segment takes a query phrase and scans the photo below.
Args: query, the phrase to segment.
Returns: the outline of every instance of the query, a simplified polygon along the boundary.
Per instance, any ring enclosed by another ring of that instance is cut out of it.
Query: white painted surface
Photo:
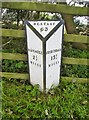
[[[40,88],[41,91],[43,88],[43,59],[42,54],[34,53],[36,52],[31,52],[31,50],[39,51],[42,52],[42,42],[34,33],[26,24],[27,36],[27,43],[28,53],[28,57],[29,61],[28,59],[29,64],[30,72],[29,70],[30,76],[30,81],[32,85],[39,84]]]
[[[56,21],[35,21],[37,22],[30,21],[30,23],[40,34],[44,37],[46,37],[47,34],[60,22],[58,21],[54,22]],[[50,24],[51,24],[51,25],[50,26]]]
[[[60,72],[61,58],[62,42],[62,35],[63,25],[61,25],[51,36],[46,42],[46,86],[47,92],[51,87],[52,85],[55,86],[59,84]],[[43,72],[43,44],[39,37],[30,29],[28,25],[26,25],[27,39],[28,56],[29,67],[30,69],[29,68],[30,72],[29,70],[30,76],[30,81],[32,85],[39,84],[40,88],[40,89],[42,92],[44,88],[43,85],[44,87]],[[60,21],[29,21],[29,22],[43,37],[44,39],[49,33]],[[46,32],[45,27],[47,27],[48,28]],[[41,30],[42,27],[43,29],[43,31],[39,31]]]
[[[56,50],[56,49],[60,51],[49,54],[46,55],[46,87],[47,89],[51,88],[52,85],[55,86],[59,84],[60,69],[61,61],[61,57],[62,43],[62,33],[63,25],[61,25],[58,29],[49,39],[46,44],[46,51]]]

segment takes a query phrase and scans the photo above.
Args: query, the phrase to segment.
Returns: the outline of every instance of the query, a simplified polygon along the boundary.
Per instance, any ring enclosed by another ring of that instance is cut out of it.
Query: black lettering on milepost
[[[37,61],[37,55],[33,55],[33,60]]]
[[[51,61],[54,60],[58,59],[57,58],[57,54],[51,56]]]

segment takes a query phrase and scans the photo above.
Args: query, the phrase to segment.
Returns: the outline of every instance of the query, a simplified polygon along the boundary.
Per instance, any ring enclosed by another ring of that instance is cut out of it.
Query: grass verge
[[[11,120],[24,119],[28,118],[32,119],[36,119],[37,118],[41,120],[41,119],[48,118],[52,118],[63,120],[87,120],[89,119],[88,108],[88,102],[89,98],[88,97],[89,93],[88,93],[87,89],[89,85],[88,84],[68,83],[61,82],[60,85],[54,88],[49,90],[49,91],[46,95],[42,93],[39,91],[39,87],[38,85],[32,86],[28,83],[23,81],[12,80],[8,80],[4,78],[2,83],[3,87],[2,98],[2,111],[3,115],[2,120],[7,120],[7,119]]]

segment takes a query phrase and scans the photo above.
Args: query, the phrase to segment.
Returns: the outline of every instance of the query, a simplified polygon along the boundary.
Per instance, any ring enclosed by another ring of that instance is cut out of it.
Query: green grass
[[[3,79],[2,86],[3,84],[2,103],[2,110],[3,116],[2,120],[15,120],[24,118],[28,118],[32,119],[39,118],[40,120],[44,118],[53,118],[57,119],[58,118],[61,120],[87,120],[89,119],[88,110],[88,100],[89,100],[88,96],[89,94],[87,90],[88,85],[87,84],[69,83],[65,83],[61,82],[60,85],[50,90],[46,95],[42,93],[39,91],[39,87],[38,85],[32,86],[28,83],[23,81],[24,80],[20,81]]]

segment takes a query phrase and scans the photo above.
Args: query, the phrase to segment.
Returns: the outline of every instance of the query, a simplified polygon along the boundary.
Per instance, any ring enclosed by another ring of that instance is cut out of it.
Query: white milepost
[[[30,82],[33,85],[38,84],[40,88],[41,91],[47,91],[53,86],[57,86],[59,84],[60,76],[61,59],[62,55],[62,44],[64,29],[64,23],[62,19],[59,21],[27,21],[25,22],[26,30],[27,43],[28,59],[29,66]]]

